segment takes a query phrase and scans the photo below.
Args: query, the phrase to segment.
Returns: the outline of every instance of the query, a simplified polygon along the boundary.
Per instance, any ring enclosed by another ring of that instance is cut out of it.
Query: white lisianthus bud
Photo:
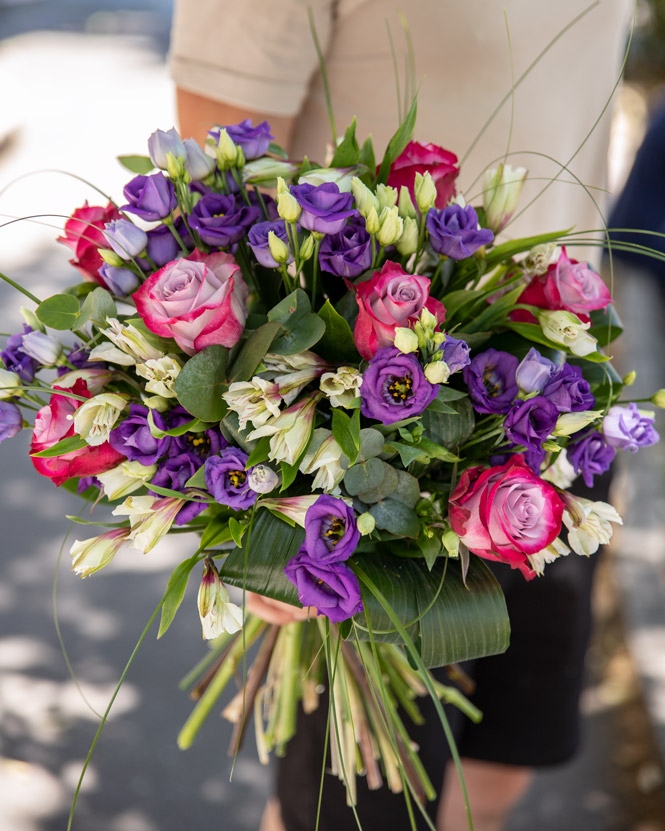
[[[45,366],[52,366],[57,362],[62,353],[62,345],[56,338],[47,335],[39,331],[33,331],[23,335],[21,346],[21,350],[39,363]]]
[[[82,578],[84,578],[108,565],[120,549],[129,540],[130,528],[123,527],[108,531],[96,537],[81,541],[75,541],[70,549],[73,571]]]
[[[415,220],[417,216],[415,207],[412,200],[409,190],[406,186],[401,186],[399,195],[398,208],[400,216],[405,219],[409,218]]]
[[[485,210],[487,227],[497,233],[507,224],[516,208],[527,173],[526,169],[522,167],[514,168],[507,164],[502,163],[495,169],[487,169],[484,175],[483,206]]]
[[[276,472],[266,465],[260,464],[252,467],[247,479],[250,490],[263,494],[269,493],[275,489],[280,484],[280,477]]]
[[[305,527],[305,516],[309,508],[316,502],[320,495],[312,494],[303,496],[287,497],[264,498],[257,502],[257,507],[264,507],[271,511],[284,517],[303,528]]]
[[[596,552],[600,546],[610,542],[613,532],[612,523],[623,524],[622,519],[615,509],[607,503],[600,501],[593,501],[580,497],[576,497],[567,492],[562,494],[566,508],[563,513],[563,522],[568,530],[568,542],[573,551],[581,555],[588,556]]]
[[[450,375],[450,371],[448,365],[442,360],[429,363],[424,366],[424,374],[428,381],[433,385],[445,383],[448,379]]]
[[[637,375],[636,370],[631,370],[626,374],[622,380],[623,386],[632,386],[635,382]]]
[[[402,256],[408,256],[416,252],[418,245],[418,226],[415,219],[408,217],[403,220],[403,230],[401,235],[396,244],[396,248]]]
[[[600,411],[588,410],[581,412],[572,412],[559,414],[555,427],[551,433],[555,436],[569,436],[583,429],[597,420],[604,414]]]
[[[376,235],[380,228],[380,223],[378,214],[376,209],[372,206],[369,210],[366,219],[366,230],[372,235]]]
[[[214,639],[226,632],[232,634],[242,629],[243,623],[243,616],[242,609],[231,601],[228,591],[222,582],[218,572],[212,561],[206,557],[203,574],[198,594],[198,607],[204,639]]]
[[[202,181],[214,171],[216,166],[215,160],[205,153],[197,141],[192,138],[183,140],[186,151],[186,155],[185,166],[189,174],[192,181]]]
[[[172,356],[166,355],[160,358],[149,359],[143,363],[138,363],[135,368],[138,375],[148,381],[145,387],[146,391],[166,399],[177,397],[173,386],[182,368],[180,362]]]
[[[143,334],[131,324],[122,324],[119,320],[112,318],[107,318],[107,327],[103,330],[106,337],[120,350],[133,358],[132,363],[143,362],[148,360],[161,358],[163,354],[160,350],[150,344]],[[96,346],[93,352],[98,349]]]
[[[278,195],[277,200],[277,211],[280,218],[290,223],[296,222],[300,216],[302,209],[295,197],[290,192],[286,191]]]
[[[374,517],[368,512],[364,512],[357,517],[356,523],[359,533],[364,536],[370,534],[374,531],[376,524]]]
[[[378,212],[380,213],[386,208],[392,208],[397,205],[398,193],[397,189],[384,184],[379,184],[376,188],[376,199],[378,203]]]
[[[280,413],[280,406],[282,398],[277,384],[256,376],[247,382],[235,382],[230,385],[228,391],[222,396],[231,410],[237,413],[239,417],[239,428],[244,431],[249,421],[257,428],[264,424],[272,417],[277,417]]]
[[[304,262],[310,259],[314,252],[315,240],[314,242],[314,237],[311,233],[310,235],[306,236],[300,248],[300,259]]]
[[[320,389],[326,395],[332,407],[348,407],[359,395],[362,382],[362,373],[354,367],[346,366],[341,366],[334,372],[327,372],[322,375],[320,381]]]
[[[404,222],[399,215],[397,206],[383,208],[379,220],[380,227],[377,235],[377,239],[380,245],[384,247],[395,244],[402,234],[404,226]]]
[[[133,496],[128,496],[122,504],[114,509],[113,515],[129,517],[131,529],[129,537],[132,547],[144,554],[150,551],[170,529],[178,513],[187,500],[173,497]]]
[[[352,188],[353,173],[357,168],[312,168],[298,178],[299,184],[307,183],[316,186],[326,183],[333,183],[337,185],[340,192],[350,192]]]
[[[270,436],[270,448],[269,457],[271,461],[278,461],[292,465],[299,459],[309,442],[312,431],[317,402],[322,394],[317,392],[309,395],[282,412],[278,416],[252,432],[247,438],[252,441],[266,436]]]
[[[98,446],[108,441],[109,433],[117,421],[122,411],[127,405],[129,396],[123,394],[107,393],[101,393],[83,403],[74,414],[74,431],[91,446]]]
[[[279,177],[285,184],[285,179],[290,181],[298,169],[296,165],[286,161],[266,157],[252,160],[244,166],[242,173],[243,182],[256,185],[260,184],[266,187],[271,188],[275,188]]]
[[[347,471],[341,466],[341,459],[345,457],[341,448],[330,431],[324,428],[320,428],[314,431],[310,446],[300,466],[300,472],[315,477],[312,484],[312,490],[320,489],[327,493],[340,493],[339,484]]]
[[[435,204],[437,194],[436,187],[429,172],[423,174],[415,173],[414,191],[417,205],[423,218],[427,213]]]
[[[111,501],[125,497],[144,486],[157,471],[157,464],[146,466],[137,461],[131,461],[127,460],[111,470],[95,475],[101,483],[105,496]]]
[[[273,258],[277,263],[282,264],[286,263],[290,256],[289,247],[271,230],[268,234],[268,243],[270,252]]]
[[[186,183],[190,182],[190,178],[185,166],[185,159],[175,155],[173,153],[169,152],[166,157],[166,170],[170,179],[174,181],[181,180]]]
[[[377,198],[371,190],[357,177],[353,177],[351,181],[351,189],[354,199],[356,208],[363,217],[367,219],[373,208],[378,218],[379,204]]]
[[[111,249],[99,248],[98,251],[105,263],[115,268],[125,268],[127,264],[126,261]]]
[[[550,482],[562,490],[570,487],[577,477],[575,470],[572,464],[568,461],[566,449],[562,448],[554,462],[541,474],[541,478]]]
[[[584,323],[572,312],[560,310],[556,311],[538,310],[537,317],[544,334],[548,339],[569,349],[576,356],[583,357],[596,351],[597,339],[586,332],[590,327],[590,323]]]
[[[148,150],[150,158],[155,167],[165,170],[167,169],[167,154],[170,153],[177,158],[185,160],[186,156],[186,150],[183,141],[174,127],[167,131],[157,130],[151,134],[148,140]]]
[[[412,329],[405,327],[396,327],[395,332],[395,336],[393,345],[402,353],[407,354],[417,351],[419,344],[418,337]]]
[[[556,538],[550,545],[535,554],[527,555],[528,561],[538,576],[543,576],[545,565],[553,562],[561,556],[565,556],[569,554],[570,550],[566,544],[560,539]]]
[[[665,389],[659,389],[649,399],[652,404],[657,407],[661,409],[665,409]]]
[[[232,166],[235,166],[238,160],[238,147],[230,137],[226,129],[222,127],[219,130],[219,134],[217,138],[217,144],[216,153],[219,166],[223,171]]]

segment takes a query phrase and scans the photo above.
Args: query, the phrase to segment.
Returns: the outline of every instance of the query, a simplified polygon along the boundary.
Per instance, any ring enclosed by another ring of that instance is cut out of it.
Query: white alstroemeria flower
[[[242,629],[243,623],[242,609],[231,601],[228,591],[222,582],[218,572],[211,560],[206,559],[204,565],[204,571],[198,594],[198,607],[204,639],[213,639],[226,632],[232,634]]]
[[[66,388],[72,388],[77,380],[81,379],[85,381],[89,392],[96,395],[104,389],[112,379],[112,371],[105,369],[77,369],[57,377],[52,386],[56,386]]]
[[[129,539],[130,529],[123,527],[108,531],[96,537],[74,542],[70,549],[70,554],[72,558],[72,568],[75,573],[84,578],[108,565],[118,551]]]
[[[320,381],[320,389],[326,395],[332,407],[348,407],[360,394],[360,389],[362,382],[362,374],[358,369],[348,366],[341,366],[334,372],[327,372],[322,375]]]
[[[95,475],[101,483],[105,496],[111,501],[122,498],[137,490],[153,477],[157,470],[157,464],[146,466],[137,461],[131,461],[127,460],[111,470]]]
[[[497,233],[505,226],[512,216],[516,208],[528,171],[522,167],[514,168],[507,164],[502,163],[496,169],[487,169],[484,174],[483,205],[485,211],[487,227]]]
[[[341,465],[342,458],[346,458],[341,448],[330,431],[324,428],[319,428],[314,431],[310,446],[299,468],[301,472],[307,475],[314,475],[312,490],[322,489],[325,493],[339,494],[340,490],[339,485],[346,471]]]
[[[103,331],[104,335],[120,350],[125,353],[133,359],[132,363],[146,362],[147,360],[160,358],[164,355],[160,350],[152,346],[141,332],[131,324],[123,324],[115,318],[107,318],[107,326]]]
[[[527,255],[519,264],[522,269],[525,276],[531,278],[545,273],[553,260],[557,247],[555,243],[544,243],[536,246],[529,251]]]
[[[111,363],[123,366],[133,366],[136,362],[134,358],[130,355],[118,348],[110,342],[103,342],[93,348],[90,352],[88,359],[90,361],[102,361],[106,363]]]
[[[270,448],[269,457],[271,461],[278,461],[293,465],[300,457],[308,445],[311,436],[317,401],[321,396],[321,392],[312,393],[283,411],[279,415],[252,432],[248,437],[250,441],[266,436],[270,436]]]
[[[138,363],[135,368],[138,375],[148,381],[145,387],[146,391],[166,399],[175,398],[174,384],[182,368],[181,364],[174,356],[166,355],[158,358],[149,359],[143,363]]]
[[[570,553],[570,549],[561,539],[557,538],[550,545],[538,552],[531,555],[526,555],[531,566],[540,577],[544,572],[545,565],[553,562],[561,556],[565,556]]]
[[[576,315],[571,312],[563,310],[552,311],[548,310],[537,310],[537,317],[543,332],[548,339],[567,348],[576,356],[583,357],[596,351],[598,340],[587,332],[590,327],[590,322],[584,323]]]
[[[597,420],[603,415],[602,411],[588,410],[587,411],[563,413],[558,417],[555,427],[551,433],[555,436],[569,436],[583,429]]]
[[[316,493],[302,496],[263,498],[256,503],[257,507],[262,507],[266,508],[272,512],[279,514],[291,520],[301,527],[305,528],[305,516],[309,508],[316,502],[319,497]]]
[[[568,541],[572,550],[581,555],[588,556],[596,552],[600,546],[609,543],[614,530],[611,523],[623,524],[622,518],[614,508],[607,503],[573,496],[566,492],[563,496],[566,507],[563,513],[563,521],[568,530]]]
[[[264,356],[262,374],[278,384],[280,393],[287,406],[293,402],[305,386],[330,368],[326,362],[314,353],[310,351],[305,351],[297,355],[285,356],[269,353]]]
[[[238,413],[240,429],[244,430],[248,422],[252,423],[255,428],[261,427],[272,417],[279,417],[282,398],[278,385],[255,375],[249,382],[235,382],[230,385],[228,391],[222,395],[230,409]]]
[[[129,396],[123,394],[107,393],[101,393],[83,403],[76,411],[73,418],[75,432],[91,446],[98,446],[108,441],[109,433],[117,421],[122,411],[127,405]]]
[[[564,490],[570,487],[577,477],[575,470],[572,464],[568,461],[566,448],[562,448],[555,461],[541,474],[541,478]]]
[[[0,369],[0,400],[8,399],[21,394],[21,380],[17,373],[1,368]]]
[[[151,496],[128,496],[123,503],[113,511],[113,515],[129,517],[131,528],[129,538],[132,543],[132,547],[145,554],[149,552],[170,529],[178,513],[187,500],[173,497],[160,498]]]

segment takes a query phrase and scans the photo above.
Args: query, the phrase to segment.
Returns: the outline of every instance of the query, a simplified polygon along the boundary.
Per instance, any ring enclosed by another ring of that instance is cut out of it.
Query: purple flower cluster
[[[214,248],[226,248],[234,244],[247,235],[249,228],[260,218],[260,209],[254,205],[246,205],[239,199],[232,195],[220,195],[212,192],[200,198],[189,217],[190,226],[197,231],[202,241]]]
[[[659,436],[654,427],[654,417],[640,412],[636,404],[632,402],[627,406],[612,406],[603,420],[602,430],[605,440],[611,447],[625,451],[636,452],[639,448],[653,445],[659,440]]]
[[[216,502],[227,506],[235,510],[243,510],[252,506],[258,497],[258,493],[249,487],[249,475],[253,468],[246,469],[248,455],[238,448],[232,447],[227,447],[218,455],[212,455],[205,461],[205,475],[206,485]]]
[[[471,206],[462,207],[458,204],[452,204],[441,210],[432,207],[427,216],[426,225],[431,246],[437,253],[455,260],[461,260],[469,257],[480,248],[492,242],[494,235],[491,230],[478,227],[478,218],[475,209]]]
[[[22,428],[22,416],[18,407],[14,404],[8,401],[0,400],[0,443],[15,436]]]
[[[362,414],[385,424],[390,424],[405,418],[420,415],[437,396],[438,386],[429,383],[418,359],[414,354],[404,354],[394,347],[382,347],[376,352],[363,374],[360,392]]]
[[[587,487],[592,487],[594,476],[601,474],[608,470],[615,456],[615,449],[609,445],[601,433],[592,428],[577,433],[572,436],[567,448],[567,457],[577,474],[581,474]]]
[[[321,269],[338,277],[350,279],[357,277],[371,267],[372,259],[371,237],[367,231],[363,220],[352,218],[342,229],[339,233],[327,235],[322,241],[319,252],[319,262]]]
[[[269,123],[265,120],[254,127],[251,119],[246,119],[237,124],[225,126],[226,131],[235,144],[241,147],[246,160],[256,159],[266,154],[273,137]],[[220,133],[219,128],[207,132],[218,143]]]
[[[460,371],[470,364],[470,349],[467,343],[460,339],[456,339],[450,335],[446,334],[446,338],[440,348],[443,353],[443,360],[447,365],[451,374]]]
[[[31,383],[34,378],[35,371],[39,365],[36,361],[22,350],[23,337],[32,331],[30,326],[23,324],[23,332],[11,335],[7,340],[5,348],[0,354],[7,370],[14,372],[26,383]]]
[[[344,563],[354,551],[358,541],[359,535],[353,510],[342,500],[323,493],[308,510],[305,517],[305,541],[298,554],[289,561],[284,571],[289,580],[296,586],[300,602],[305,606],[314,606],[320,614],[325,614],[333,623],[342,621],[364,610],[358,581],[352,570]]]
[[[301,226],[307,230],[327,234],[339,234],[346,224],[348,219],[357,215],[357,211],[352,207],[353,197],[351,193],[340,192],[339,187],[334,183],[326,183],[316,186],[307,183],[291,187],[291,193],[303,209],[299,219]]]

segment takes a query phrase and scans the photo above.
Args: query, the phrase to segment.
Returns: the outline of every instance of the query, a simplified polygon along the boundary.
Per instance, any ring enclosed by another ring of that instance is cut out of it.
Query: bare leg
[[[497,764],[469,759],[462,759],[463,769],[473,819],[474,831],[502,831],[506,819],[513,806],[525,792],[531,782],[533,774],[531,768]],[[450,762],[446,771],[444,789],[438,810],[437,821],[438,831],[467,831],[468,822],[460,785],[454,766]]]
[[[271,797],[267,802],[263,814],[259,831],[286,831],[282,821],[279,802],[276,797]]]

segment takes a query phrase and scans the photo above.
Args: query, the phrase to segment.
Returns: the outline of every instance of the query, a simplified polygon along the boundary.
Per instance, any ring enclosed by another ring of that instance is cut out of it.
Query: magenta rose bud
[[[248,455],[238,448],[232,447],[227,447],[222,450],[221,455],[211,456],[205,461],[205,477],[206,485],[216,502],[236,510],[243,510],[252,506],[258,497],[258,493],[249,487],[249,475],[253,469],[246,470]]]
[[[423,276],[407,273],[396,263],[387,260],[380,272],[374,272],[370,280],[360,283],[356,288],[356,296],[359,312],[354,329],[354,340],[357,348],[362,357],[368,360],[382,347],[391,346],[394,341],[396,327],[408,327],[410,321],[416,322],[423,308],[435,315],[440,323],[444,321],[445,310],[441,302],[429,296],[430,279]]]
[[[437,395],[439,386],[430,384],[426,377],[418,359],[414,354],[404,354],[394,347],[380,348],[363,374],[360,392],[362,414],[385,424],[390,424],[405,418],[420,415]]]
[[[132,295],[139,313],[149,330],[162,337],[173,338],[183,351],[191,356],[214,343],[231,348],[240,339],[247,316],[248,291],[239,267],[232,255],[224,253],[204,254],[197,250],[189,256],[172,261],[156,272]]]
[[[302,208],[302,212],[299,218],[300,225],[307,230],[328,234],[338,234],[342,229],[350,217],[357,215],[357,211],[352,207],[353,199],[352,194],[340,192],[339,187],[334,183],[326,183],[316,186],[306,183],[291,188],[291,192]]]
[[[343,563],[336,562],[328,563],[312,560],[305,548],[301,548],[298,554],[292,558],[284,569],[284,573],[297,588],[299,599],[303,606],[314,606],[320,614],[326,615],[332,622],[341,622],[364,610],[358,580],[349,567]]]
[[[476,467],[465,470],[449,501],[449,518],[452,528],[471,552],[486,559],[506,563],[520,570],[526,579],[532,579],[536,573],[528,561],[528,556],[539,552],[555,541],[561,530],[561,523],[564,506],[554,487],[533,473],[521,455],[514,455],[505,464],[487,469]]]
[[[402,186],[407,187],[415,205],[416,202],[414,187],[416,173],[422,174],[429,172],[436,187],[437,193],[435,207],[442,210],[455,193],[455,180],[459,172],[456,155],[434,144],[410,141],[397,159],[392,163],[388,177],[387,184],[398,189]]]
[[[357,528],[353,509],[340,499],[323,493],[307,511],[305,517],[305,549],[313,560],[320,563],[329,563],[342,561],[351,556],[358,542],[360,534]]]

